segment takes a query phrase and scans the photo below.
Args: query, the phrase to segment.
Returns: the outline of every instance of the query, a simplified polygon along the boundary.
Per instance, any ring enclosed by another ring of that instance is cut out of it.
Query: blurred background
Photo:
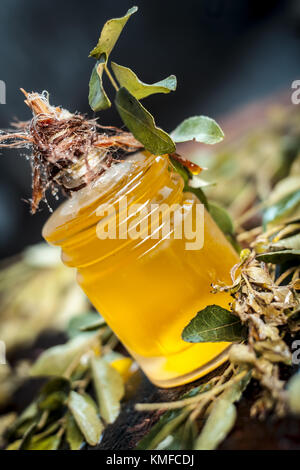
[[[113,52],[112,58],[120,64],[131,67],[144,82],[155,82],[172,73],[178,77],[178,89],[175,94],[154,96],[146,99],[146,105],[153,113],[158,124],[166,130],[171,130],[186,117],[197,114],[206,114],[217,119],[248,103],[290,88],[293,80],[300,79],[300,2],[296,0],[186,0],[182,2],[150,0],[50,0],[1,0],[0,13],[0,77],[7,85],[6,105],[0,104],[0,129],[6,129],[17,116],[21,121],[31,118],[18,88],[22,87],[29,91],[48,90],[53,104],[92,115],[87,99],[89,79],[93,62],[87,55],[97,41],[103,23],[109,18],[121,16],[134,4],[140,7],[140,11],[131,18]],[[2,153],[0,160],[0,258],[11,256],[26,246],[41,240],[41,227],[49,215],[49,211],[44,204],[39,213],[31,217],[27,201],[31,193],[31,172],[28,162],[16,151],[10,150]],[[120,125],[120,119],[113,108],[99,116],[101,124]]]

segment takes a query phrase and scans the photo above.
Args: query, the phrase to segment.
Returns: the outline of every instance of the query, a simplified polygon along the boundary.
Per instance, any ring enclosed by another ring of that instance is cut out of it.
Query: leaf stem
[[[107,75],[111,83],[117,92],[119,89],[119,87],[117,83],[113,77],[106,63],[105,62],[104,68]]]

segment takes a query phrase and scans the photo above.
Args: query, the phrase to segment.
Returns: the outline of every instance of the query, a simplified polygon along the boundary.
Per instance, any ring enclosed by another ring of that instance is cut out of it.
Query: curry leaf
[[[66,416],[66,438],[71,450],[79,450],[83,444],[84,442],[84,438],[79,428],[76,423],[74,418],[70,412],[68,412]]]
[[[105,320],[101,317],[100,316],[97,320],[85,325],[80,328],[80,331],[84,332],[87,331],[93,331],[101,329],[105,327],[106,325],[106,324]]]
[[[235,423],[237,414],[235,405],[231,401],[219,398],[214,404],[210,414],[203,428],[201,433],[196,441],[194,450],[212,450],[218,447],[218,446],[224,439],[233,427]]]
[[[87,351],[91,345],[93,339],[91,335],[93,333],[83,333],[63,345],[56,346],[47,350],[41,354],[37,361],[33,365],[30,370],[30,374],[33,376],[62,376],[65,372],[70,364],[73,362],[75,357]]]
[[[296,233],[298,234],[282,239],[277,242],[271,244],[272,249],[283,249],[300,250],[300,233]]]
[[[195,188],[191,187],[188,185],[186,185],[184,189],[185,192],[191,192],[196,195],[199,200],[203,205],[204,203],[205,208],[209,211],[209,205],[205,194],[201,188]]]
[[[156,126],[153,117],[141,104],[126,88],[122,87],[117,92],[115,103],[119,113],[124,123],[132,133],[136,139],[140,141],[144,145],[145,149],[156,155],[171,153],[175,151],[175,145],[169,135],[161,129]]]
[[[264,225],[265,225],[283,220],[286,217],[291,215],[295,209],[299,206],[300,202],[300,189],[292,192],[281,199],[266,209],[264,213],[263,220]]]
[[[293,375],[289,381],[287,386],[288,400],[289,407],[292,413],[299,415],[300,415],[300,373]]]
[[[97,112],[108,108],[112,105],[103,87],[102,78],[104,67],[105,66],[104,62],[98,61],[97,62],[93,69],[90,80],[89,85],[89,104],[93,111]]]
[[[71,386],[70,382],[66,378],[60,377],[55,377],[45,384],[42,388],[39,395],[38,402],[39,409],[43,410],[47,409],[50,410],[54,410],[62,406],[65,402],[67,398],[70,391]]]
[[[135,6],[128,10],[128,11],[124,16],[120,18],[116,18],[109,20],[105,23],[101,32],[100,37],[97,44],[95,48],[91,51],[89,56],[98,59],[104,54],[106,61],[108,57],[116,43],[124,27],[131,15],[135,13],[139,8]]]
[[[92,376],[101,416],[107,423],[113,423],[119,414],[120,408],[120,401],[124,394],[124,386],[122,378],[118,371],[111,366],[103,359],[97,358],[93,358],[91,362]]]
[[[285,263],[285,262],[294,260],[300,257],[300,250],[282,250],[284,251],[279,251],[264,253],[260,254],[256,256],[256,259],[260,261],[267,262],[265,263],[280,264]]]
[[[57,450],[59,447],[61,441],[61,437],[58,435],[53,435],[37,441],[32,443],[28,446],[28,450]]]
[[[187,410],[181,408],[165,412],[146,435],[141,439],[137,446],[136,450],[150,450],[157,449],[162,442],[171,435],[186,419],[189,414]],[[199,393],[205,392],[209,390],[211,387],[205,384],[194,388],[182,396],[183,399],[195,396]]]
[[[153,84],[149,84],[143,83],[131,69],[117,64],[112,61],[111,66],[116,77],[121,87],[125,87],[136,99],[141,99],[156,93],[168,93],[171,91],[175,91],[177,84],[176,77],[172,75],[160,81]]]
[[[171,155],[168,157],[170,158],[170,162],[175,171],[180,174],[180,175],[183,179],[186,186],[188,186],[189,181],[191,174],[189,170],[179,161],[176,159]]]
[[[92,312],[88,312],[77,315],[71,318],[69,322],[67,327],[67,331],[68,337],[72,339],[76,336],[80,335],[83,330],[84,332],[84,328],[89,326],[93,324],[99,320],[104,321],[100,315],[96,312]]]
[[[175,142],[195,141],[207,144],[215,144],[220,142],[224,139],[224,134],[222,130],[218,124],[212,119],[208,117],[204,116],[195,116],[187,119],[182,122],[171,134],[171,136]]]
[[[233,223],[231,218],[229,214],[224,208],[219,205],[215,203],[210,202],[209,205],[209,210],[210,214],[218,226],[224,234],[233,234],[234,230]]]
[[[184,341],[195,343],[200,342],[220,342],[222,341],[227,342],[240,341],[245,335],[245,330],[238,317],[234,315],[229,311],[217,305],[211,305],[198,312],[196,316],[191,321],[183,330],[182,337]]]
[[[158,448],[159,444],[167,438],[170,434],[176,430],[181,423],[185,420],[188,415],[188,411],[183,409],[179,410],[174,410],[166,412],[160,420],[156,423],[147,436],[141,440],[137,447],[138,450],[153,450]]]
[[[80,430],[84,436],[86,440],[91,446],[95,446],[99,441],[104,428],[98,416],[95,408],[87,398],[86,396],[81,395],[76,392],[72,391],[69,398],[68,406]]]

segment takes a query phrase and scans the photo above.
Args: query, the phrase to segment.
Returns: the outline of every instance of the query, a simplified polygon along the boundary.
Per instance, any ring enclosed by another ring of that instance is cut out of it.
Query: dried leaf
[[[115,103],[119,113],[124,123],[138,141],[144,145],[145,149],[155,155],[160,155],[175,152],[175,145],[170,136],[160,128],[156,127],[153,116],[148,112],[134,96],[130,94],[126,88],[122,87],[117,92]]]
[[[122,378],[118,371],[111,366],[102,358],[93,358],[91,361],[92,376],[101,416],[107,423],[113,423],[119,414],[120,408],[120,401],[124,394],[124,386]]]
[[[228,342],[239,341],[245,337],[246,331],[238,317],[227,310],[217,305],[210,305],[197,313],[197,314],[184,329],[182,335],[182,340],[193,343],[198,342]]]
[[[272,280],[269,274],[263,269],[259,267],[255,266],[251,266],[245,270],[245,272],[253,283],[260,285],[272,286]]]
[[[92,446],[94,446],[98,444],[104,428],[98,416],[94,406],[92,405],[90,400],[88,400],[86,396],[81,395],[76,392],[72,391],[69,399],[68,406],[80,430],[84,436],[87,442]]]

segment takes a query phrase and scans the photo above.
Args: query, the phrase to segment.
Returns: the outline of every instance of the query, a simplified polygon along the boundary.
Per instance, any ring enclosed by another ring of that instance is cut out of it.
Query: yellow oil
[[[193,380],[212,370],[225,360],[228,343],[189,344],[181,339],[182,330],[198,311],[211,304],[217,304],[227,308],[230,301],[229,295],[224,293],[211,294],[211,283],[223,282],[230,283],[229,273],[231,268],[238,260],[238,256],[206,211],[204,215],[204,246],[197,250],[186,250],[186,238],[146,237],[137,240],[123,235],[130,231],[136,215],[128,216],[124,224],[121,202],[126,198],[128,204],[188,204],[192,207],[199,202],[193,194],[183,193],[183,179],[171,170],[167,156],[156,157],[138,154],[109,170],[90,187],[82,189],[58,208],[45,225],[42,236],[50,243],[61,246],[63,263],[78,270],[78,282],[92,303],[104,318],[153,383],[162,387],[173,387]],[[105,204],[116,210],[118,236],[114,239],[99,239],[97,235],[98,224],[106,220],[103,216],[99,216],[99,206]]]

